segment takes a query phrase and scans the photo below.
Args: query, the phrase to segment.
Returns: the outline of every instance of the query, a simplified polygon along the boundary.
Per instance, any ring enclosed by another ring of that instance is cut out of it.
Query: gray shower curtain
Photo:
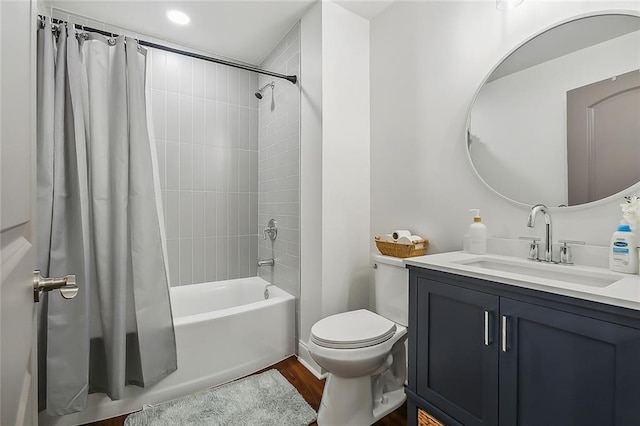
[[[122,398],[125,385],[149,386],[177,369],[175,339],[157,204],[154,174],[154,158],[148,131],[145,101],[145,52],[133,38],[110,38],[94,33],[78,32],[61,24],[56,32],[48,20],[38,29],[37,228],[37,262],[43,276],[75,274],[80,291],[75,299],[63,300],[57,292],[48,293],[39,307],[39,402],[49,415],[62,415],[86,409],[87,393],[104,392],[114,399]]]

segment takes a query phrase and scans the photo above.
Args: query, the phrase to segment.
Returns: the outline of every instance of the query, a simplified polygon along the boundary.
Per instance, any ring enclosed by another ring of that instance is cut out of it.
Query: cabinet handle
[[[489,346],[490,344],[489,323],[490,315],[489,311],[484,310],[484,342],[485,346]]]
[[[502,336],[502,349],[503,353],[508,351],[507,338],[507,325],[508,321],[507,320],[507,316],[502,316],[502,325],[501,330]]]

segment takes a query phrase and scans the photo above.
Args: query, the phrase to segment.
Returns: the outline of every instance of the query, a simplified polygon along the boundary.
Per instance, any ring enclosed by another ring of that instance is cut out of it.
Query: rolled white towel
[[[422,242],[424,240],[422,237],[415,235],[411,235],[409,236],[403,236],[397,240],[397,243],[406,244],[414,244],[418,242]]]
[[[423,249],[425,246],[425,240],[421,237],[416,235],[412,235],[408,237],[402,237],[398,239],[397,243],[402,244],[413,244],[415,250]]]
[[[396,242],[402,237],[409,237],[411,236],[411,232],[408,230],[394,230],[391,235],[392,235],[393,240],[397,241]]]

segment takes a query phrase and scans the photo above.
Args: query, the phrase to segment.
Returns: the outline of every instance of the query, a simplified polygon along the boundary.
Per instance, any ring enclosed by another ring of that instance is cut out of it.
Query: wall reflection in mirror
[[[580,18],[557,26],[525,42],[496,67],[484,82],[470,110],[467,131],[468,152],[475,169],[484,182],[499,194],[515,201],[527,204],[543,203],[549,206],[563,206],[584,204],[614,195],[640,189],[640,16],[620,14],[607,14]]]

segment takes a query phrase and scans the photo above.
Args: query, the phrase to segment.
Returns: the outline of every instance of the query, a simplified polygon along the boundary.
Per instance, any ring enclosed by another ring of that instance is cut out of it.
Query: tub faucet
[[[535,220],[539,212],[544,215],[545,229],[545,259],[536,259],[538,260],[548,262],[553,262],[552,255],[552,226],[551,217],[547,207],[543,204],[535,204],[532,208],[529,214],[527,224],[528,227],[533,228],[535,225]]]
[[[275,260],[274,258],[271,258],[267,259],[260,259],[257,261],[257,265],[258,267],[267,266],[274,266],[275,262]]]

